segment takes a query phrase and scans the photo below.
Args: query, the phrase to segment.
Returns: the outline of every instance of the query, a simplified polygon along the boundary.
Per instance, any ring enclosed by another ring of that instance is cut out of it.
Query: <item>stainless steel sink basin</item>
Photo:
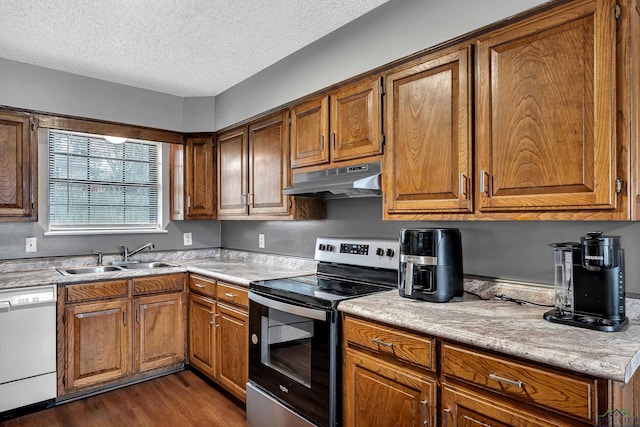
[[[178,267],[178,265],[166,262],[139,262],[137,263],[132,263],[121,265],[121,268],[126,269],[150,269],[159,268],[174,267]]]
[[[85,274],[100,273],[118,271],[122,271],[122,268],[115,266],[96,266],[92,267],[88,266],[88,267],[63,268],[57,268],[58,271],[65,276],[81,274]]]

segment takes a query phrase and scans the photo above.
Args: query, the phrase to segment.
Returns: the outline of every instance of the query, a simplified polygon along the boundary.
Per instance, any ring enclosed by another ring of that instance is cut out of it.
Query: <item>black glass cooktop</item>
[[[313,307],[330,308],[335,308],[339,301],[378,292],[394,289],[393,286],[353,281],[345,279],[318,275],[310,275],[291,278],[277,279],[253,282],[249,285],[251,290],[282,300],[295,302]]]

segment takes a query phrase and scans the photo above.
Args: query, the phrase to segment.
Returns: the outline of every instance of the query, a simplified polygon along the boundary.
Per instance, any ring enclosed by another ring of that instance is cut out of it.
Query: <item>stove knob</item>
[[[319,246],[319,250],[321,251],[325,251],[326,249],[326,245],[324,244],[320,244]]]
[[[326,244],[326,250],[329,251],[334,251],[335,247],[332,245],[328,244],[327,246]]]
[[[381,248],[377,248],[376,251],[376,255],[381,256],[385,255],[384,254],[384,250]]]
[[[395,253],[394,250],[389,248],[389,249],[386,250],[386,256],[389,257],[393,257]]]

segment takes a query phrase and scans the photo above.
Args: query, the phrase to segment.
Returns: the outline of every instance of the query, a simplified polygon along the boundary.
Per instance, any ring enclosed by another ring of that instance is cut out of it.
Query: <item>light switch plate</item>
[[[31,238],[26,238],[26,249],[25,247],[26,252],[36,252],[37,250],[37,238],[33,237],[29,237]]]
[[[259,248],[265,248],[265,235],[261,233],[260,235],[259,233],[259,238],[258,242]]]
[[[192,244],[192,233],[190,232],[186,233],[183,233],[183,238],[184,246],[191,246]]]

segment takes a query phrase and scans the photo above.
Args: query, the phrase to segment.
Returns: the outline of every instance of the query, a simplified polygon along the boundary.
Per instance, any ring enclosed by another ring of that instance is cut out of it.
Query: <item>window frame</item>
[[[167,178],[163,160],[165,152],[165,142],[128,138],[126,142],[134,142],[157,146],[157,161],[156,165],[157,175],[157,222],[149,225],[131,224],[115,224],[111,225],[105,224],[56,225],[52,226],[50,222],[50,179],[49,160],[50,132],[65,133],[104,139],[104,135],[60,129],[47,129],[44,144],[39,144],[41,149],[46,147],[46,150],[41,150],[41,158],[39,162],[41,166],[45,165],[46,173],[42,174],[44,178],[42,195],[47,202],[44,214],[41,218],[46,222],[42,224],[45,231],[44,236],[65,235],[129,234],[167,233],[164,217],[165,212],[164,206],[166,196],[164,186]]]

